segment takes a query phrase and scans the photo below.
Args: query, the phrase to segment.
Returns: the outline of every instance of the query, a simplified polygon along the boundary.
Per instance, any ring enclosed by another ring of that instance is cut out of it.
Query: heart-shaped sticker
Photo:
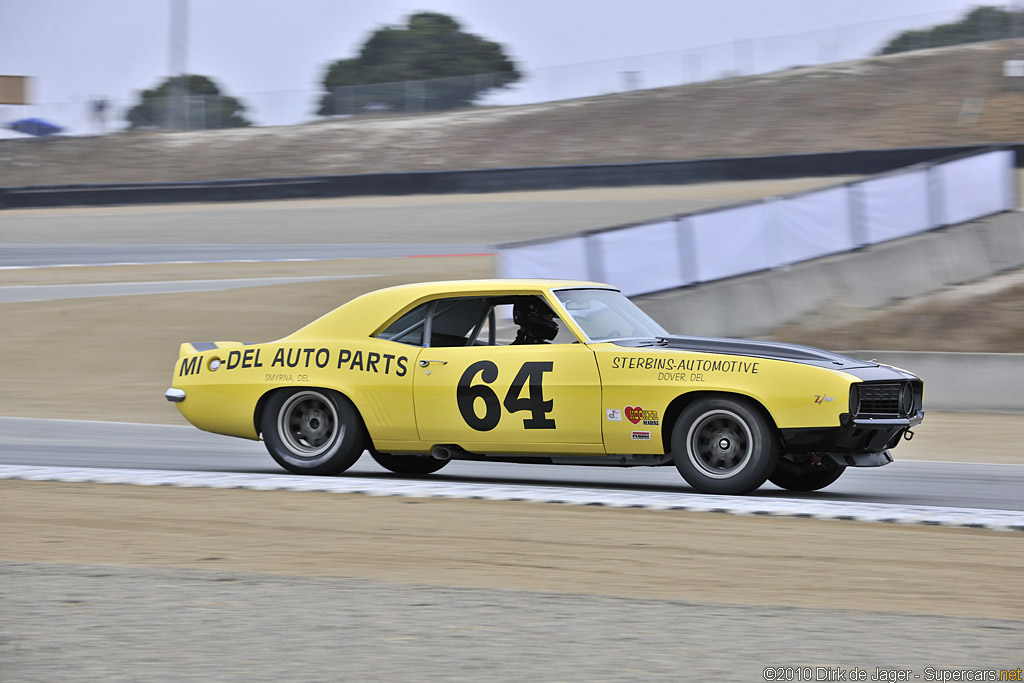
[[[624,409],[624,413],[628,420],[634,424],[640,423],[643,413],[643,409],[638,406],[636,407],[628,406]]]

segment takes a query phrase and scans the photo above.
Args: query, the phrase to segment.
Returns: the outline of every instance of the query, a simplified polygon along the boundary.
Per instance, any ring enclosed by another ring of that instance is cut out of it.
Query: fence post
[[[734,70],[738,76],[749,75],[752,71],[752,44],[750,39],[738,39],[733,41]]]
[[[696,253],[696,241],[692,219],[688,217],[676,217],[676,225],[678,245],[680,253],[680,268],[683,279],[681,286],[695,283],[700,281],[700,274],[698,270],[698,259]]]
[[[945,214],[944,189],[938,163],[927,167],[927,180],[929,219],[929,229],[933,229],[947,224]]]
[[[862,189],[863,183],[849,183],[848,188],[848,196],[850,216],[851,243],[855,249],[869,245],[869,238],[867,231],[866,200]]]
[[[763,198],[763,203],[765,211],[765,226],[766,236],[771,253],[769,254],[770,260],[769,269],[788,269],[791,262],[788,251],[787,237],[782,212],[782,206],[785,198],[777,196],[771,196]]]
[[[592,281],[605,282],[607,277],[601,258],[601,249],[598,240],[594,234],[587,234],[583,236],[585,254],[587,269],[587,278]]]
[[[701,57],[699,53],[686,53],[684,61],[684,75],[683,84],[701,82]],[[692,74],[692,78],[687,79],[689,74]]]
[[[424,81],[418,80],[416,81],[405,81],[405,108],[407,113],[422,113],[424,110]]]

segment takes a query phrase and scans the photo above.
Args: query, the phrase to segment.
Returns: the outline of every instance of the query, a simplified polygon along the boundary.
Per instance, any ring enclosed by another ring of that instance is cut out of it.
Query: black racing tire
[[[442,460],[427,456],[396,455],[371,452],[371,457],[384,468],[394,473],[404,475],[424,475],[434,473],[448,464],[449,460]]]
[[[773,484],[786,490],[806,492],[819,490],[828,486],[836,481],[845,471],[846,467],[823,467],[819,465],[801,464],[794,463],[784,458],[780,458],[774,470],[768,479]]]
[[[671,443],[674,462],[682,477],[694,488],[703,493],[737,495],[749,493],[760,487],[775,468],[778,456],[773,428],[756,406],[744,399],[720,397],[699,399],[683,411],[673,427]]]
[[[365,434],[360,416],[349,400],[334,391],[317,388],[293,388],[276,391],[267,402],[261,418],[261,429],[266,448],[277,463],[292,473],[306,475],[336,475],[350,468],[358,459],[364,450]]]

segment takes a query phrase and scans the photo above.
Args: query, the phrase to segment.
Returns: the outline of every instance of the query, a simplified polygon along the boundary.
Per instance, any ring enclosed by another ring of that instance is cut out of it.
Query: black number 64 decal
[[[498,370],[496,363],[484,360],[471,364],[460,378],[457,389],[457,402],[460,413],[467,424],[477,431],[490,431],[498,425],[501,415],[501,406],[496,392],[487,385],[497,380]],[[511,384],[502,404],[509,413],[528,411],[531,416],[523,419],[524,429],[555,429],[555,420],[546,416],[553,408],[553,399],[543,400],[543,373],[553,371],[553,361],[524,363]],[[480,398],[485,406],[483,416],[477,415],[475,401]],[[472,384],[478,374],[484,384]],[[521,395],[528,384],[528,396]]]

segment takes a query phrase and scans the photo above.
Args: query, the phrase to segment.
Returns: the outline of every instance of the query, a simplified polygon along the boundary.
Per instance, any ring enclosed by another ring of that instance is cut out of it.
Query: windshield
[[[648,338],[668,336],[667,332],[632,302],[618,291],[598,289],[568,289],[554,292],[569,314],[591,341],[597,341],[636,337]]]

